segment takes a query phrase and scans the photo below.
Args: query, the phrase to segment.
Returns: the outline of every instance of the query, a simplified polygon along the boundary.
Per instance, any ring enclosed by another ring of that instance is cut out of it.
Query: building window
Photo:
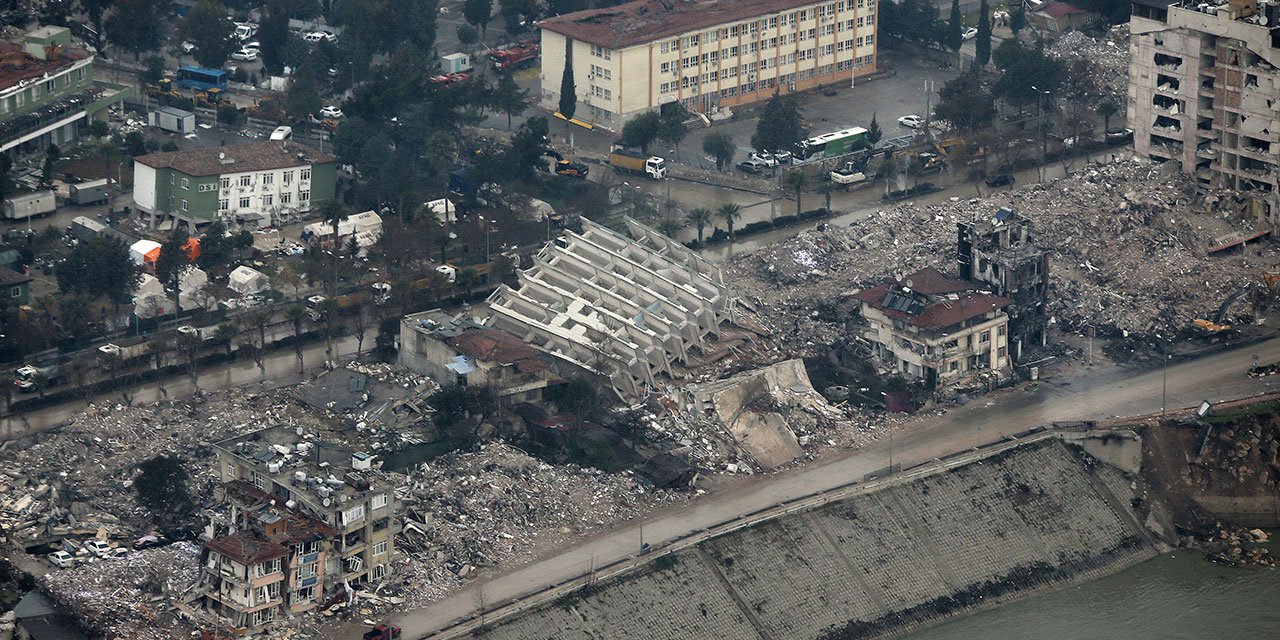
[[[605,60],[611,60],[611,50],[594,45],[591,45],[591,54],[592,56],[601,58]]]
[[[307,181],[311,179],[311,168],[305,168],[300,170],[300,181]]]
[[[10,294],[12,298],[19,298],[21,295],[21,287],[12,287]]]
[[[55,80],[51,79],[46,82],[46,92],[52,94],[56,89]]]
[[[273,184],[274,178],[274,174],[270,173],[264,173],[261,177],[262,183],[265,187]]]
[[[273,195],[267,194],[262,196],[262,207],[268,207],[273,205]]]
[[[251,614],[250,622],[251,626],[259,626],[273,621],[275,617],[276,607],[269,607],[269,608],[258,610]]]
[[[229,199],[219,199],[219,211],[229,211]]]
[[[998,358],[1003,359],[1007,358],[1007,347],[1000,347],[998,350]]]
[[[176,175],[175,175],[171,173],[170,176],[170,184],[172,185],[176,185]]]
[[[231,182],[229,177],[222,177],[220,180],[220,188],[227,191],[231,186]]]
[[[284,185],[288,185],[292,182],[293,178],[293,170],[283,171],[282,177],[282,181]]]
[[[386,554],[388,545],[387,541],[380,541],[382,542],[375,543],[372,548],[372,555],[375,556]]]
[[[181,208],[184,211],[188,211],[189,207],[188,206],[188,200],[184,198],[180,200]]]
[[[310,199],[310,191],[299,191],[299,203],[307,203]]]
[[[239,208],[246,209],[250,207],[250,197],[241,197],[239,201]]]
[[[979,342],[983,344],[990,342],[990,332],[985,331],[979,334]]]
[[[261,577],[279,573],[281,569],[281,558],[275,558],[275,559],[256,565],[256,576]]]
[[[310,586],[294,591],[293,604],[315,600],[315,586]]]
[[[345,526],[352,523],[358,522],[363,520],[365,516],[365,510],[364,505],[358,505],[346,510],[342,514],[342,525]]]
[[[185,177],[184,176],[181,180],[181,188],[184,190],[189,190],[189,179]]]
[[[247,187],[251,186],[252,182],[252,176],[248,175],[242,175],[239,180],[239,186],[243,187]]]
[[[376,494],[372,496],[371,503],[371,509],[375,510],[386,507],[389,501],[387,494]]]
[[[310,563],[299,566],[296,572],[296,578],[298,581],[316,576],[316,568],[319,563]]]
[[[671,62],[663,62],[660,66],[660,71],[662,74],[666,74],[670,72],[671,68]]]
[[[292,193],[285,192],[280,194],[280,201],[282,205],[287,205],[291,203],[292,199]]]

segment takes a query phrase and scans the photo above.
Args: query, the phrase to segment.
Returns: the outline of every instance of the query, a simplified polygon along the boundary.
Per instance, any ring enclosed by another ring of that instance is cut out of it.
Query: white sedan
[[[234,60],[250,62],[258,59],[258,50],[243,48],[231,54],[231,58]]]
[[[82,545],[89,553],[99,558],[105,558],[112,553],[110,545],[103,541],[98,539],[90,539]]]
[[[326,105],[320,111],[320,115],[325,118],[336,119],[340,119],[345,116],[339,107],[331,105]]]
[[[968,40],[972,39],[976,37],[978,33],[978,29],[974,27],[970,27],[965,29],[962,33],[962,40]]]
[[[918,129],[923,127],[925,123],[924,119],[920,116],[916,115],[907,115],[899,118],[898,123],[902,126],[914,129]]]

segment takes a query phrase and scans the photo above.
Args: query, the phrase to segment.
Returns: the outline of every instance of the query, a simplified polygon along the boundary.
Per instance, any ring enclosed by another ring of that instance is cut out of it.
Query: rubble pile
[[[1104,35],[1096,39],[1075,30],[1065,32],[1046,46],[1046,53],[1051,57],[1065,61],[1084,60],[1093,75],[1092,82],[1098,89],[1099,99],[1109,99],[1120,106],[1122,115],[1127,99],[1128,72],[1130,60],[1129,42],[1130,36],[1129,24],[1125,23],[1113,27]]]
[[[1210,257],[1207,252],[1225,239],[1253,233],[1254,221],[1228,192],[1198,196],[1190,179],[1137,158],[1087,166],[1073,176],[980,199],[921,206],[909,203],[876,212],[848,227],[827,226],[737,257],[725,265],[725,275],[773,333],[782,350],[794,355],[813,355],[815,345],[827,344],[843,332],[846,315],[829,311],[849,294],[886,278],[930,266],[954,273],[956,224],[1007,206],[1033,221],[1037,244],[1050,250],[1049,313],[1055,324],[1074,330],[1093,325],[1101,332],[1140,333],[1185,329],[1195,317],[1217,308],[1227,296],[1260,279],[1260,271],[1280,262],[1274,249],[1250,245],[1249,252]]]
[[[646,490],[630,475],[608,474],[592,469],[548,465],[507,444],[489,444],[473,452],[453,453],[419,466],[396,493],[401,501],[402,526],[395,545],[402,558],[393,577],[404,584],[403,594],[409,601],[408,607],[422,606],[456,587],[476,569],[501,563],[508,567],[532,556],[538,544],[554,544],[635,516],[655,505],[684,499],[685,493]]]
[[[97,635],[115,640],[147,639],[185,635],[189,630],[179,626],[169,612],[195,584],[199,575],[199,545],[188,542],[179,542],[163,548],[134,552],[122,558],[103,560],[47,574],[39,578],[43,590],[55,601],[74,615]]]
[[[202,399],[137,407],[115,404],[90,405],[60,430],[43,433],[25,446],[6,446],[0,453],[7,469],[0,475],[0,523],[19,543],[48,535],[61,536],[83,532],[92,533],[102,526],[112,535],[130,538],[132,529],[146,528],[150,517],[137,503],[131,486],[140,463],[159,454],[177,455],[187,460],[191,493],[199,497],[211,496],[218,479],[210,445],[219,440],[263,425],[284,421],[300,424],[315,424],[315,419],[279,394],[232,391]]]

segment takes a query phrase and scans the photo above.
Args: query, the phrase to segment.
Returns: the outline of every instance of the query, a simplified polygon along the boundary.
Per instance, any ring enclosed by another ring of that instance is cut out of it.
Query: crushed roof
[[[11,286],[31,281],[32,277],[29,275],[20,273],[14,270],[0,266],[0,286]]]
[[[612,7],[580,11],[553,17],[538,23],[540,28],[609,49],[620,49],[708,27],[767,15],[816,4],[815,0],[637,0]]]
[[[73,47],[51,46],[46,48],[47,60],[41,60],[32,56],[26,52],[24,45],[14,42],[0,41],[0,91],[8,89],[28,80],[39,80],[67,69],[77,62],[90,56],[86,51]]]
[[[853,297],[884,313],[889,317],[921,328],[933,330],[945,328],[1012,304],[1011,299],[978,291],[978,285],[949,277],[930,267],[912,274],[901,280],[891,280],[856,293]],[[906,282],[911,282],[913,286],[907,287]]]
[[[520,373],[530,373],[547,369],[548,366],[540,351],[529,345],[515,335],[501,329],[485,328],[471,328],[457,335],[445,338],[445,342],[462,354],[479,361],[494,362],[504,366],[514,365]]]
[[[1086,11],[1068,3],[1060,2],[1051,2],[1040,9],[1037,13],[1043,13],[1055,19],[1060,19],[1068,15],[1088,13]]]
[[[311,164],[330,163],[336,161],[333,156],[293,141],[268,141],[221,147],[210,147],[184,150],[173,152],[157,152],[135,158],[135,162],[157,169],[173,169],[189,176],[213,176],[228,173],[243,173],[272,170]]]
[[[244,530],[214,539],[205,544],[206,548],[245,565],[250,565],[288,555],[288,551],[281,545],[261,537],[256,533],[250,530]]]

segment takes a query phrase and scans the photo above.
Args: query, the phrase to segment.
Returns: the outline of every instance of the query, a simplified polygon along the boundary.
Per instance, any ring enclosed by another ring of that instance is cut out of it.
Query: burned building
[[[1002,208],[989,217],[975,217],[974,221],[958,223],[957,257],[959,278],[990,286],[994,294],[1011,299],[1012,303],[1007,309],[1009,316],[1009,345],[1013,362],[1020,360],[1024,350],[1045,345],[1047,324],[1048,252],[1035,244],[1032,223],[1009,208]]]

